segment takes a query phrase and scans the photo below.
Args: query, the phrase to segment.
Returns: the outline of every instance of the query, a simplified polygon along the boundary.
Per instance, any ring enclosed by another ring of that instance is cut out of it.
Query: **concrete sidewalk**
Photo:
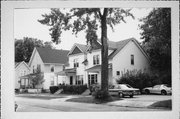
[[[128,107],[145,108],[146,108],[156,102],[157,101],[150,101],[144,102],[140,101],[126,100],[122,100],[120,101],[115,101],[107,103],[106,104],[111,106],[115,106]]]

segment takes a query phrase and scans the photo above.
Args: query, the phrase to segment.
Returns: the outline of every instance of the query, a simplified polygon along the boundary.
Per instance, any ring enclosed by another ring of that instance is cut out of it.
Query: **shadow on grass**
[[[147,108],[161,108],[172,109],[172,100],[166,100],[162,101],[159,101],[154,103]]]
[[[100,100],[96,99],[92,96],[87,96],[89,97],[86,97],[72,98],[65,101],[74,102],[87,103],[100,104],[114,101],[121,100],[123,100],[118,97],[112,96],[108,99],[106,100]]]

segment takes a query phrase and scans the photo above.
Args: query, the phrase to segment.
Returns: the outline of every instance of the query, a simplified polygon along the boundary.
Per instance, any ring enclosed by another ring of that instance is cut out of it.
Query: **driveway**
[[[117,106],[126,107],[134,107],[145,108],[156,102],[160,101],[167,100],[171,99],[171,96],[169,95],[136,95],[132,98],[123,98],[123,100],[115,101],[107,103],[109,105]]]

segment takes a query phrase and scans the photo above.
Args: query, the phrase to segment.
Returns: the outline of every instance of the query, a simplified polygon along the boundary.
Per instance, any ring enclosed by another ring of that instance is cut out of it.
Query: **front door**
[[[70,76],[70,85],[73,85],[73,76]]]

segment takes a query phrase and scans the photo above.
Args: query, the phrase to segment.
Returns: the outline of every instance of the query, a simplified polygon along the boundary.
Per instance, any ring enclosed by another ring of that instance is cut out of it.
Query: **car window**
[[[159,88],[160,86],[161,85],[156,85],[152,88]]]
[[[128,88],[132,88],[130,85],[126,84],[126,85]]]
[[[171,86],[167,84],[164,84],[164,86],[170,88]]]
[[[120,85],[120,88],[123,89],[127,89],[130,88],[125,85]]]

